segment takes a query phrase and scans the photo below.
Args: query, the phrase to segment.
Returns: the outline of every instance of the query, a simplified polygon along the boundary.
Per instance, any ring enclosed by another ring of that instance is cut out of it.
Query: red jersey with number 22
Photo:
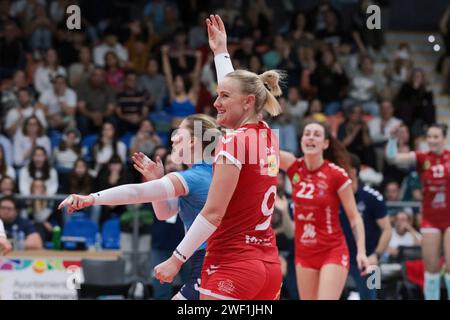
[[[292,196],[294,201],[296,254],[300,256],[315,254],[340,246],[346,241],[340,226],[339,213],[340,199],[337,192],[352,183],[345,170],[335,164],[325,160],[323,164],[317,169],[313,171],[308,170],[305,161],[301,157],[288,168],[287,173],[290,179],[293,191]]]
[[[423,218],[430,222],[437,224],[444,224],[446,225],[450,223],[450,150],[445,150],[443,154],[439,155],[434,154],[431,152],[415,152],[417,163],[417,167],[422,184],[423,194]]]
[[[229,263],[234,261],[255,259],[267,262],[274,262],[279,263],[275,236],[271,226],[271,221],[276,193],[279,156],[278,140],[266,123],[262,121],[256,124],[248,124],[224,135],[217,145],[215,154],[214,169],[221,165],[218,161],[225,159],[237,166],[240,170],[239,180],[221,223],[213,234],[208,240],[206,258],[217,264],[222,263]]]

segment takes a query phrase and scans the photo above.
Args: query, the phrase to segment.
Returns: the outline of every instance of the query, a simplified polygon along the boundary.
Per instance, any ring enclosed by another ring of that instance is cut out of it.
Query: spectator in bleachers
[[[154,58],[150,58],[147,68],[147,72],[139,77],[138,82],[138,89],[145,92],[147,95],[149,100],[149,104],[151,107],[151,111],[159,111],[163,110],[164,106],[164,101],[167,96],[167,89],[166,82],[164,76],[160,73],[159,69],[159,65],[158,61]]]
[[[149,52],[153,52],[152,51],[157,43],[158,39],[156,35],[153,30],[153,27],[151,23],[144,24],[137,20],[133,20],[128,26],[130,33],[129,37],[125,44],[125,46],[129,52],[129,56],[130,68],[134,70],[137,74],[141,74],[145,72],[148,64],[149,58]]]
[[[368,123],[369,133],[372,143],[373,143],[376,156],[376,167],[378,171],[383,171],[384,158],[385,150],[385,145],[390,135],[392,130],[397,127],[401,125],[401,120],[397,119],[394,115],[394,108],[392,102],[386,99],[381,101],[379,105],[380,111],[378,116],[372,118]]]
[[[363,164],[367,165],[373,168],[375,167],[374,154],[371,146],[372,142],[369,134],[369,130],[367,124],[363,119],[363,109],[361,105],[356,104],[351,108],[350,113],[346,118],[346,121],[339,126],[338,133],[338,138],[347,149],[350,152],[358,156]]]
[[[368,56],[361,56],[360,61],[359,69],[354,75],[350,75],[351,81],[349,93],[349,98],[345,101],[343,106],[346,109],[357,103],[362,105],[364,112],[368,113],[373,116],[378,115],[379,109],[377,101],[385,85],[385,80],[382,76],[375,73],[373,65],[373,59]]]
[[[92,62],[91,51],[90,47],[84,45],[79,51],[79,57],[78,62],[72,63],[69,68],[68,72],[69,76],[69,82],[70,86],[77,89],[83,83],[89,81],[90,76],[94,69],[94,66]]]
[[[58,147],[55,148],[53,152],[53,157],[54,165],[58,172],[67,173],[71,171],[74,165],[78,158],[82,157],[82,151],[80,143],[81,139],[81,135],[79,131],[75,128],[68,127],[64,132]]]
[[[15,200],[12,196],[5,196],[0,199],[0,219],[3,221],[7,237],[11,239],[13,237],[12,232],[14,225],[17,225],[19,232],[23,232],[25,236],[24,247],[25,250],[37,250],[42,249],[43,246],[42,241],[34,226],[32,222],[19,216],[17,208],[18,210],[17,204]]]
[[[68,87],[65,76],[57,75],[53,81],[52,87],[41,94],[37,107],[44,110],[49,127],[49,128],[61,131],[68,127],[76,127],[75,118],[77,100],[77,96],[74,90]]]
[[[254,40],[249,33],[244,35],[243,35],[241,39],[240,40],[240,45],[238,49],[234,52],[233,57],[233,64],[235,64],[236,68],[240,67],[242,68],[249,69],[248,68],[250,64],[250,60],[253,55],[258,55],[258,54],[255,49],[255,45]]]
[[[69,175],[69,182],[66,186],[64,193],[69,194],[76,193],[74,194],[89,195],[92,191],[93,183],[94,179],[92,177],[89,173],[89,169],[88,164],[83,158],[79,158],[75,163]]]
[[[2,90],[0,90],[0,104],[1,108],[0,113],[0,117],[4,117],[7,113],[11,109],[19,107],[18,92],[20,88],[26,88],[30,90],[31,96],[33,96],[32,92],[32,87],[27,82],[26,75],[24,70],[20,69],[15,71],[11,82],[9,85],[6,81]]]
[[[96,67],[93,71],[88,81],[80,86],[77,93],[78,99],[77,111],[79,112],[78,123],[78,128],[83,135],[99,132],[105,120],[110,120],[114,112],[116,103],[114,91],[105,83],[105,73],[103,69]]]
[[[125,75],[125,71],[119,64],[119,60],[117,55],[112,51],[105,53],[105,75],[106,83],[116,92],[120,92],[123,88]]]
[[[356,11],[352,18],[352,32],[353,38],[359,49],[360,53],[375,55],[380,53],[381,49],[384,44],[384,38],[383,29],[369,29],[366,24],[367,20],[367,10],[368,6],[374,4],[378,4],[377,1],[363,0],[359,2],[359,10]]]
[[[12,196],[16,191],[16,187],[14,179],[8,176],[5,176],[0,179],[0,194],[4,195],[5,196]]]
[[[144,7],[143,11],[143,15],[144,19],[151,21],[154,26],[156,34],[160,34],[165,26],[165,12],[166,14],[165,8],[167,5],[167,0],[149,0]]]
[[[56,171],[51,165],[49,157],[47,151],[43,147],[37,146],[33,150],[30,156],[31,160],[29,164],[20,169],[19,174],[19,190],[22,195],[30,195],[31,186],[34,179],[41,179],[45,181],[46,189],[48,195],[54,195],[58,189],[58,176]]]
[[[47,90],[52,88],[52,83],[58,74],[66,77],[67,75],[66,69],[60,65],[57,52],[54,48],[49,48],[46,52],[43,60],[43,64],[38,66],[35,72],[34,77],[34,86],[39,94],[43,94]]]
[[[43,199],[37,199],[35,200],[28,200],[26,209],[28,218],[34,222],[35,227],[41,238],[42,242],[51,241],[52,239],[53,224],[57,224],[55,220],[56,216],[52,217],[52,215],[54,208],[54,201]],[[44,196],[48,195],[46,189],[45,181],[41,179],[34,179],[31,185],[30,195],[39,196]]]
[[[46,129],[48,125],[43,110],[39,108],[35,105],[33,105],[30,93],[27,88],[22,88],[18,90],[17,97],[19,104],[18,106],[12,109],[7,113],[4,124],[4,128],[10,137],[14,137],[16,133],[21,131],[25,121],[28,117],[35,116],[38,120],[43,129]]]
[[[385,183],[384,192],[384,196],[386,201],[389,202],[398,202],[402,201],[400,185],[397,181],[386,181]],[[399,212],[400,211],[411,212],[412,214],[413,210],[409,207],[404,207],[404,208],[396,206],[394,207],[389,207],[388,205],[388,214],[389,216],[393,216]]]
[[[449,25],[450,17],[450,5],[449,5],[443,15],[439,23],[439,29],[444,41],[445,48],[445,52],[442,58],[442,63],[441,70],[443,78],[442,89],[443,93],[450,93],[450,85],[449,87],[450,81],[450,23]]]
[[[93,145],[92,150],[94,161],[94,175],[96,176],[103,165],[108,163],[113,156],[118,156],[124,164],[127,156],[127,150],[126,146],[122,141],[118,140],[117,132],[116,128],[113,123],[109,122],[103,123],[101,133],[97,140]]]
[[[394,106],[390,100],[384,99],[386,100],[382,100],[379,106],[380,108],[379,116],[374,117],[370,120],[368,124],[370,136],[373,143],[378,144],[384,144],[388,139],[393,129],[399,127],[402,121],[394,116]]]
[[[105,165],[103,165],[98,174],[96,181],[96,188],[103,190],[111,188],[120,185],[126,184],[131,182],[131,177],[128,171],[121,158],[117,155],[113,155]],[[126,206],[101,206],[101,213],[99,223],[101,226],[105,221],[109,219],[114,215],[119,215],[126,211]]]
[[[345,43],[351,42],[351,36],[345,32],[342,28],[337,11],[333,8],[326,4],[319,8],[319,19],[316,20],[321,24],[316,27],[315,37],[321,40],[325,43],[330,45],[334,48],[337,49]],[[323,19],[322,23],[319,22]]]
[[[394,59],[389,62],[385,69],[384,73],[386,77],[387,81],[386,86],[388,90],[391,97],[396,97],[400,89],[408,80],[412,72],[414,63],[411,56],[411,51],[409,45],[406,43],[401,43],[396,51],[394,55]]]
[[[417,246],[421,244],[422,237],[420,233],[414,229],[412,221],[412,214],[401,211],[395,215],[394,222],[394,226],[391,239],[389,243],[388,247],[386,251],[389,255],[389,259],[395,261],[399,253],[399,247],[402,246],[406,247]]]
[[[29,46],[32,51],[36,50],[40,50],[42,51],[47,50],[52,47],[53,36],[56,30],[54,23],[50,20],[47,14],[46,10],[46,6],[42,5],[37,5],[33,16],[31,20],[28,24],[24,26],[25,34],[29,40]]]
[[[282,96],[279,100],[280,105],[282,109],[282,113],[275,118],[271,119],[270,123],[273,130],[278,130],[277,134],[279,139],[279,148],[282,150],[288,151],[294,154],[298,154],[299,148],[297,133],[297,124],[294,117],[291,116],[290,111],[287,106],[287,100]]]
[[[51,19],[55,24],[59,24],[64,21],[65,21],[66,13],[66,8],[70,5],[70,1],[68,0],[56,0],[51,2],[49,9],[49,14]]]
[[[14,165],[20,167],[27,165],[33,152],[36,147],[40,147],[44,149],[47,154],[51,154],[51,145],[49,137],[45,135],[45,130],[36,116],[31,116],[26,118],[23,124],[22,129],[17,132],[14,136],[13,141]]]
[[[207,38],[205,26],[204,26],[206,18],[208,18],[208,14],[203,11],[198,14],[197,23],[197,24],[191,27],[188,34],[188,44],[190,48],[195,49],[193,50],[199,49],[207,44],[208,40]]]
[[[6,176],[9,176],[15,180],[15,171],[13,167],[9,165],[8,164],[5,157],[4,147],[1,144],[0,146],[0,179]]]
[[[3,31],[0,35],[0,80],[6,79],[11,77],[17,69],[22,69],[25,64],[25,51],[22,42],[20,38],[20,30],[14,22],[10,21],[5,23]]]
[[[322,51],[320,63],[319,63],[310,76],[310,81],[313,86],[317,87],[317,96],[324,105],[324,111],[326,115],[332,115],[341,110],[341,102],[344,96],[344,91],[348,84],[348,79],[343,68],[337,59],[335,54],[331,48]]]
[[[287,99],[287,108],[290,113],[295,119],[297,121],[297,125],[299,124],[298,123],[304,116],[308,110],[308,102],[304,100],[300,99],[302,98],[299,91],[299,88],[294,86],[295,87],[290,87],[288,88]]]
[[[193,74],[191,79],[186,79],[181,74],[173,75],[169,59],[169,46],[165,46],[160,50],[162,51],[163,67],[164,72],[171,102],[170,111],[172,118],[172,127],[174,128],[178,127],[179,123],[186,117],[196,112],[200,82],[201,62],[201,54],[198,50],[195,54],[196,56],[196,62]]]
[[[65,24],[61,24],[56,32],[55,47],[58,51],[58,56],[60,57],[60,61],[61,65],[67,68],[72,64],[78,61],[81,49],[83,48],[86,43],[86,37],[85,33],[80,30],[68,30]]]
[[[327,117],[326,116],[323,112],[323,107],[321,101],[318,99],[313,99],[309,104],[308,110],[305,114],[300,126],[299,127],[299,135],[301,131],[304,124],[309,122],[310,121],[326,122],[327,121]]]
[[[161,140],[155,131],[154,127],[151,121],[145,118],[141,123],[138,131],[135,136],[131,139],[130,148],[130,153],[129,151],[130,156],[137,152],[141,152],[147,155],[151,155],[157,146],[161,144]]]
[[[263,63],[261,56],[257,55],[254,55],[250,57],[249,63],[249,71],[253,72],[257,74],[261,74],[266,70]]]
[[[128,59],[128,52],[126,48],[122,44],[118,42],[118,38],[112,29],[107,29],[104,35],[102,43],[94,48],[93,53],[93,61],[96,66],[104,67],[107,63],[106,54],[110,52],[113,52],[117,58],[120,66],[125,66]]]
[[[290,24],[289,28],[289,32],[288,36],[290,41],[293,46],[293,49],[296,53],[299,49],[303,49],[305,47],[314,45],[314,35],[307,30],[306,31],[307,23],[307,17],[304,12],[298,11],[292,15]]]
[[[396,116],[404,122],[410,129],[413,139],[425,133],[425,127],[435,123],[436,117],[436,113],[432,91],[427,88],[428,84],[424,70],[420,69],[414,69],[408,82],[401,87],[395,101]]]
[[[10,139],[1,133],[3,125],[2,126],[2,121],[0,121],[0,145],[3,149],[4,153],[3,152],[3,156],[5,159],[6,163],[9,167],[13,165],[13,146]]]
[[[138,90],[137,85],[137,77],[136,72],[130,71],[125,74],[124,90],[118,94],[117,99],[116,113],[118,120],[118,126],[120,135],[127,133],[136,133],[142,121],[148,117],[149,109],[146,97],[143,91]]]

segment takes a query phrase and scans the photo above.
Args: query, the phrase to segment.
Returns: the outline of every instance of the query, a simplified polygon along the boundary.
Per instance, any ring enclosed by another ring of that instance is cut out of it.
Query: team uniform
[[[444,232],[450,228],[450,150],[445,150],[442,155],[437,155],[430,152],[415,152],[417,163],[417,167],[422,184],[423,194],[423,215],[421,229],[422,233],[427,232],[435,232],[439,231]]]
[[[266,123],[260,122],[256,124],[248,124],[224,135],[216,148],[214,167],[222,163],[221,158],[231,162],[240,169],[240,176],[235,190],[220,225],[208,240],[207,249],[203,267],[200,292],[206,295],[221,299],[269,300],[278,299],[281,287],[282,278],[275,235],[271,227],[271,217],[273,212],[276,193],[279,153],[277,140]]]
[[[313,171],[308,170],[305,162],[303,158],[297,160],[286,170],[292,185],[292,196],[294,203],[295,225],[295,264],[303,267],[318,270],[325,264],[337,264],[349,269],[349,254],[345,238],[340,226],[339,215],[340,199],[338,195],[338,191],[350,185],[351,181],[345,171],[340,167],[326,160],[319,168]]]
[[[387,216],[387,209],[382,195],[376,190],[367,185],[364,185],[360,182],[358,189],[355,194],[355,198],[358,210],[362,217],[364,223],[366,246],[366,255],[369,256],[374,253],[379,241],[381,234],[381,230],[378,225],[377,221]],[[342,229],[344,233],[349,250],[350,258],[350,275],[356,284],[362,300],[376,300],[376,289],[369,289],[367,285],[367,279],[369,275],[365,276],[361,276],[356,259],[357,251],[357,247],[349,221],[345,212],[341,206],[340,214],[340,218]]]
[[[191,168],[184,171],[174,173],[182,183],[187,194],[178,198],[179,211],[179,215],[184,225],[186,231],[188,230],[203,207],[206,201],[212,177],[212,165],[204,162],[194,164]],[[203,261],[206,251],[206,243],[203,243],[189,260],[190,266],[190,277],[187,283],[184,284],[177,295],[178,299],[199,300],[199,288],[200,278]]]

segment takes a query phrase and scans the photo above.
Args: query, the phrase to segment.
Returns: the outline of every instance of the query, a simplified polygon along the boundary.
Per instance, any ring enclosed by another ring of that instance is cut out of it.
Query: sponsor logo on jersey
[[[228,279],[221,281],[218,284],[218,290],[225,293],[230,294],[234,292],[235,291],[235,287],[232,281]]]
[[[317,175],[319,178],[326,179],[327,177],[323,172],[319,171]]]
[[[277,176],[278,172],[278,168],[277,159],[275,154],[272,154],[268,156],[268,175],[271,176]]]
[[[217,271],[219,267],[220,266],[210,265],[206,270],[207,274],[210,275],[216,272],[217,272]]]
[[[306,216],[300,213],[298,216],[298,219],[301,221],[315,221],[314,216],[315,215],[311,212],[306,215]]]
[[[328,188],[328,184],[324,181],[320,181],[317,183],[317,187],[320,189],[327,190]]]
[[[248,244],[257,245],[270,246],[271,244],[271,238],[258,238],[254,236],[246,235],[245,238],[245,243]]]
[[[300,175],[297,173],[295,173],[293,177],[292,182],[295,184],[299,183],[300,179]]]
[[[424,170],[428,170],[431,166],[431,164],[429,160],[425,160],[424,165],[423,163],[423,168]]]
[[[315,242],[316,235],[315,226],[312,224],[309,223],[304,225],[303,233],[301,237],[301,241],[304,242]]]

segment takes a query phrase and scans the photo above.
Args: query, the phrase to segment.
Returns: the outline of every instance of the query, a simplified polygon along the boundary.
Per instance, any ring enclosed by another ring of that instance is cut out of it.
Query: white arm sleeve
[[[184,263],[189,259],[192,255],[215,231],[217,227],[210,223],[202,214],[198,214],[196,218],[191,226],[187,232],[184,238],[175,250],[173,254],[177,258]]]
[[[179,203],[178,198],[174,198],[166,200],[153,202],[153,208],[155,212],[157,219],[162,220],[166,220],[172,217],[178,213],[179,211]]]
[[[117,205],[136,204],[143,203],[166,200],[175,197],[175,190],[172,183],[168,177],[164,177],[158,180],[154,180],[139,184],[130,184],[118,186],[91,194],[94,198],[94,205]]]
[[[6,239],[6,235],[4,227],[2,220],[0,220],[0,237],[5,237]]]
[[[216,69],[217,77],[217,82],[219,82],[224,79],[227,74],[233,72],[234,68],[231,61],[230,55],[227,53],[222,53],[215,56],[214,59]]]

